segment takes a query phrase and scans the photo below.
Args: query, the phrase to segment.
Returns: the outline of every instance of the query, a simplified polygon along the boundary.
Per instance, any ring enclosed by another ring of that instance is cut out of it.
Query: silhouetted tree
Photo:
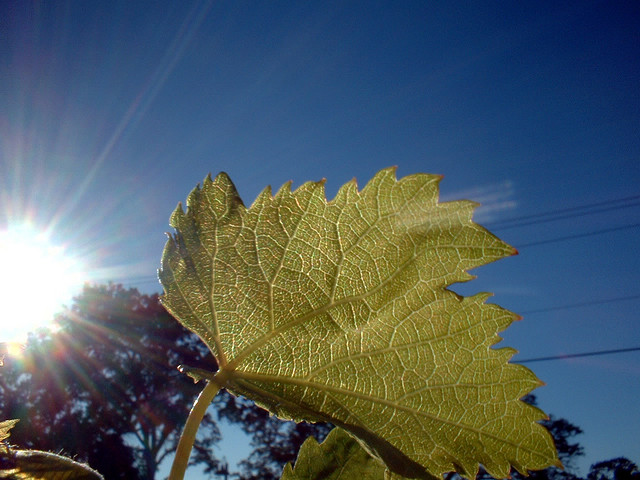
[[[151,480],[155,478],[159,463],[173,452],[193,401],[202,388],[177,371],[176,366],[181,363],[215,372],[217,365],[205,345],[169,315],[159,303],[157,295],[142,295],[136,290],[111,285],[86,287],[70,309],[58,317],[59,331],[32,336],[21,361],[9,358],[0,372],[0,419],[19,418],[20,422],[11,432],[11,442],[21,447],[59,452],[88,463],[108,479]],[[279,478],[285,463],[294,462],[300,446],[310,434],[322,441],[332,427],[327,424],[282,422],[247,400],[222,392],[214,401],[219,417],[238,424],[251,438],[252,453],[240,465],[241,471],[233,475],[243,480],[274,480]],[[583,448],[574,440],[583,430],[564,419],[551,416],[543,423],[554,439],[564,470],[553,467],[530,473],[531,480],[578,480],[571,470],[577,457],[583,454]],[[191,461],[204,467],[205,473],[212,474],[226,470],[212,453],[212,446],[219,438],[217,426],[209,413],[202,424]],[[624,457],[593,464],[586,480],[640,480],[637,466]],[[523,400],[536,406],[536,398],[531,394]],[[491,479],[486,472],[480,472],[479,480]],[[513,471],[513,479],[524,480],[523,475]]]
[[[271,415],[265,410],[256,406],[246,399],[229,396],[221,402],[218,412],[219,417],[224,418],[239,425],[251,438],[252,451],[248,458],[240,462],[240,472],[235,474],[241,480],[276,480],[280,478],[284,465],[288,462],[294,462],[300,447],[307,437],[314,436],[318,441],[322,441],[333,427],[325,423],[312,424],[304,422],[297,424],[293,422],[285,422]]]
[[[174,451],[190,408],[201,388],[175,369],[181,363],[216,370],[215,361],[199,339],[173,319],[159,303],[157,295],[142,295],[136,290],[110,285],[85,288],[72,307],[57,318],[59,329],[55,333],[32,336],[21,363],[9,362],[0,373],[0,418],[20,418],[20,423],[12,430],[11,442],[22,447],[60,452],[88,463],[108,478],[154,480],[159,464]],[[200,430],[197,446],[199,454],[193,460],[211,468],[217,465],[211,446],[219,439],[219,432],[211,415],[207,415]]]
[[[584,449],[580,444],[574,441],[574,437],[583,433],[582,429],[562,418],[557,418],[553,415],[549,415],[548,419],[542,421],[541,423],[549,432],[553,438],[558,454],[559,459],[565,468],[550,467],[544,470],[530,472],[529,477],[524,477],[515,471],[513,477],[519,479],[527,478],[533,480],[575,480],[579,478],[571,471],[576,467],[575,462],[578,457],[584,455]],[[522,400],[534,406],[538,405],[535,395],[528,395]]]
[[[637,465],[628,459],[623,457],[616,458],[591,465],[587,480],[640,480],[640,471]]]
[[[240,463],[241,471],[236,475],[242,480],[272,480],[280,478],[283,467],[287,462],[294,462],[300,446],[309,435],[315,436],[319,441],[323,440],[332,427],[327,424],[315,424],[283,422],[272,416],[266,411],[246,400],[233,397],[223,403],[218,413],[221,417],[240,424],[245,432],[252,437],[251,444],[254,448],[249,457]],[[513,470],[512,477],[521,480],[526,478],[536,480],[578,480],[577,476],[569,471],[575,467],[575,459],[584,454],[582,445],[574,441],[574,437],[582,433],[581,429],[564,419],[551,416],[546,420],[540,422],[547,428],[554,439],[560,460],[565,465],[565,470],[553,467],[540,471],[532,471],[527,478]],[[528,395],[522,400],[534,406],[538,403],[534,395]],[[493,478],[482,469],[477,480],[489,480]],[[460,478],[457,474],[449,474],[448,480]],[[596,480],[612,480],[610,479],[592,479]]]

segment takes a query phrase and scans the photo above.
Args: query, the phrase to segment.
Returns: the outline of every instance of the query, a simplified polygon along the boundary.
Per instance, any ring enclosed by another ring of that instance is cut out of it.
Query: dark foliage
[[[541,422],[553,437],[559,459],[565,468],[550,467],[544,470],[531,472],[527,478],[514,471],[513,478],[520,480],[526,478],[533,480],[578,480],[577,475],[571,472],[575,467],[575,462],[578,457],[584,455],[584,449],[580,444],[574,441],[576,436],[583,433],[582,429],[562,418],[556,418],[549,414],[549,418]],[[537,401],[534,395],[528,395],[522,400],[536,407]]]
[[[33,336],[20,361],[7,357],[0,373],[0,419],[19,418],[20,422],[11,432],[11,443],[20,447],[51,451],[85,462],[104,475],[105,479],[153,480],[161,461],[175,450],[179,436],[193,401],[202,388],[177,371],[177,365],[182,364],[214,371],[218,368],[214,359],[200,340],[171,317],[159,303],[157,295],[142,295],[136,290],[111,285],[85,288],[72,307],[58,318],[60,329],[54,333],[43,333]],[[251,437],[252,454],[240,464],[240,472],[230,473],[241,480],[277,480],[287,462],[294,462],[301,445],[310,434],[321,442],[331,429],[330,425],[286,422],[280,421],[249,401],[222,392],[214,402],[219,417],[239,425]],[[528,475],[531,480],[579,480],[573,472],[575,459],[583,454],[583,448],[574,440],[583,430],[564,419],[552,417],[542,422],[554,438],[564,470],[554,467]],[[190,462],[204,467],[205,474],[228,476],[227,468],[213,454],[212,446],[220,437],[214,418],[209,413],[203,422]],[[586,480],[640,480],[639,468],[625,457],[593,464]],[[479,480],[491,480],[487,472],[480,472]],[[531,395],[523,399],[534,406],[537,400]],[[524,476],[514,471],[511,478],[524,480]],[[459,476],[452,474],[446,480],[453,480]]]
[[[240,463],[240,472],[234,474],[241,480],[276,480],[280,478],[284,465],[288,462],[294,463],[298,451],[303,442],[310,436],[314,436],[318,441],[322,441],[333,427],[325,423],[312,424],[303,422],[298,424],[294,422],[285,422],[272,416],[265,410],[256,406],[247,400],[229,396],[223,400],[218,411],[219,416],[239,425],[252,438],[251,443],[253,450],[249,457]]]
[[[201,388],[176,370],[178,363],[216,370],[215,361],[197,337],[185,329],[169,315],[159,303],[157,295],[142,295],[136,290],[110,285],[85,288],[70,310],[58,316],[59,330],[52,334],[42,334],[32,337],[21,362],[7,361],[0,374],[0,418],[20,418],[20,423],[12,430],[11,442],[22,447],[58,452],[88,463],[108,479],[154,479],[159,463],[174,450],[190,408]],[[197,461],[208,466],[218,465],[210,446],[220,438],[215,422],[208,414],[200,431]]]
[[[640,471],[637,465],[628,459],[623,457],[619,457],[611,460],[601,462],[591,465],[590,472],[587,477],[587,480],[640,480]]]

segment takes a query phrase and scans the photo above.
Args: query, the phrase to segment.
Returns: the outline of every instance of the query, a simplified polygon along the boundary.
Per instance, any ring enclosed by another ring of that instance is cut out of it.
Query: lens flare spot
[[[0,328],[0,340],[7,342],[24,342],[29,332],[42,328],[51,328],[56,314],[80,291],[85,277],[80,262],[67,252],[64,247],[51,243],[47,234],[39,231],[28,225],[20,225],[0,232],[0,309],[2,321]]]

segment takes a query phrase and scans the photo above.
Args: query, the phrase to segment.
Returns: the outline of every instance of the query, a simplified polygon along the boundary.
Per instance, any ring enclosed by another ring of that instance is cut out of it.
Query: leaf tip
[[[220,171],[213,180],[212,177],[211,173],[208,174],[206,179],[204,180],[208,180],[212,182],[215,182],[215,180],[222,181],[226,183],[231,183],[232,185],[232,181],[228,173],[224,171]]]

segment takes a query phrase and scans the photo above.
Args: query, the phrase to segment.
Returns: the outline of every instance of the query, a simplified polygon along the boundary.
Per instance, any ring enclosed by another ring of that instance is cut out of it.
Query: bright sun
[[[84,275],[79,261],[67,253],[63,247],[52,244],[46,234],[39,232],[28,225],[8,229],[0,231],[0,313],[2,320],[0,330],[0,342],[25,342],[28,333],[37,329],[51,326],[56,313],[60,312],[64,304],[69,305],[73,296],[79,293],[84,280]]]

